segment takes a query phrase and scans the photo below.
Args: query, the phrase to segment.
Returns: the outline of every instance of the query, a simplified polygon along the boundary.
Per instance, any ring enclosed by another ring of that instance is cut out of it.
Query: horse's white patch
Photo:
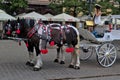
[[[68,27],[72,27],[76,32],[78,36],[79,34],[79,32],[77,28],[71,25],[67,25]]]

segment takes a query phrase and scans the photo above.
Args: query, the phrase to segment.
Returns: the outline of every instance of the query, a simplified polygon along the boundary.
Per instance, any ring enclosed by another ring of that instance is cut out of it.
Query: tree
[[[67,8],[66,9],[66,13],[68,13],[76,17],[77,15],[77,13],[79,13],[81,9],[80,5],[80,1],[76,0],[71,0],[67,1],[69,0],[64,0],[63,5],[62,3],[63,7]]]
[[[1,0],[0,1],[0,8],[4,10],[8,13],[12,15],[13,15],[14,12],[16,12],[16,13],[20,11],[18,10],[24,9],[28,6],[27,3],[27,1],[25,0],[3,0],[5,1]]]
[[[58,2],[62,0],[52,0],[50,4],[47,6],[56,14],[62,13],[62,7],[63,9],[62,3]]]
[[[111,3],[110,1],[112,0],[102,0],[98,2],[94,2],[97,0],[53,0],[54,4],[51,4],[53,12],[54,10],[56,14],[61,13],[62,13],[62,8],[65,7],[65,13],[71,14],[72,15],[76,17],[78,13],[82,12],[84,16],[85,15],[88,15],[93,13],[94,4],[96,4],[96,3],[101,5],[102,7],[102,12],[103,14],[101,15],[116,14],[120,14],[120,0],[113,0],[115,1]],[[114,3],[117,2],[119,3],[119,7],[114,7]],[[63,2],[60,4],[58,4],[59,2],[57,1],[59,1]],[[90,3],[92,4],[88,3],[91,1],[95,3]],[[90,9],[91,6],[91,11]],[[57,4],[55,3],[57,2]]]
[[[119,13],[117,14],[120,14],[120,0],[116,0],[119,4],[118,11]]]
[[[85,16],[87,14],[88,16],[89,12],[89,4],[87,4],[85,0],[68,0],[70,1],[66,0],[60,1],[62,2],[58,4],[57,2],[56,4],[57,0],[53,0],[51,4],[49,6],[51,9],[55,11],[55,13],[62,13],[62,9],[65,8],[65,13],[67,13],[76,17],[78,13],[79,14],[81,11]],[[93,5],[92,6],[93,8]]]
[[[103,15],[114,14],[120,14],[119,8],[118,7],[114,7],[114,2],[110,3],[110,0],[104,0],[97,3],[99,4],[103,7],[102,8]],[[119,2],[120,2],[120,0],[118,0]],[[111,11],[108,11],[109,10]],[[116,0],[116,1],[117,1],[117,0]]]

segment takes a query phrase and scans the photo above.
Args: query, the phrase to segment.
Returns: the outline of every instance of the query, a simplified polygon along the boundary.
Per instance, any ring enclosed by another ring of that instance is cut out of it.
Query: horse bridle
[[[15,27],[16,31],[16,34],[20,34],[21,33],[20,28],[20,24],[19,21]]]
[[[11,35],[11,31],[12,27],[10,23],[7,23],[5,27],[5,31],[6,30],[8,31],[4,34]]]
[[[63,35],[63,30],[61,24],[60,26],[56,28],[57,27],[53,27],[50,25],[49,24],[50,30],[51,41],[53,41],[52,38],[52,34],[51,36],[52,30],[53,29],[58,29],[59,27],[60,33],[60,44],[63,45],[63,38],[64,40]]]

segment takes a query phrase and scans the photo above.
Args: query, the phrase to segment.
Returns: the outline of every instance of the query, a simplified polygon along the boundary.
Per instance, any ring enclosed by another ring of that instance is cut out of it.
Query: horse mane
[[[34,19],[19,19],[18,18],[17,23],[20,23],[20,26],[21,34],[18,36],[22,38],[26,36],[28,32],[29,31],[34,27],[35,21]]]
[[[30,27],[30,28],[34,27],[35,21],[34,19],[19,19],[18,22],[24,27]]]

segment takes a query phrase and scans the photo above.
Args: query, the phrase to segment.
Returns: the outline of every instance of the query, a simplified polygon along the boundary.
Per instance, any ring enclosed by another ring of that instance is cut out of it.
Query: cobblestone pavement
[[[28,55],[27,50],[24,43],[20,46],[19,45],[17,42],[8,40],[0,40],[0,80],[119,80],[120,78],[120,61],[119,52],[117,58],[117,59],[115,63],[112,67],[106,68],[101,67],[97,62],[96,59],[95,54],[87,61],[81,61],[81,69],[79,70],[72,69],[68,68],[68,66],[70,62],[70,54],[67,54],[66,52],[66,61],[65,59],[66,64],[62,65],[61,65],[58,63],[54,63],[53,61],[56,55],[56,53],[55,49],[49,49],[49,53],[45,55],[42,55],[43,63],[44,64],[42,69],[39,71],[33,71],[31,67],[26,66],[25,63],[27,61]]]

